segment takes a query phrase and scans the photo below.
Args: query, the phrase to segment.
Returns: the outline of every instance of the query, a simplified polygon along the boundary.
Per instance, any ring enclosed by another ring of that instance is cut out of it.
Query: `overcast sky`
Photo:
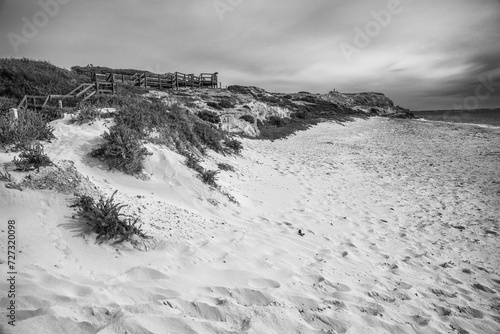
[[[179,71],[185,73],[218,72],[223,85],[237,84],[258,86],[273,92],[308,91],[322,94],[334,89],[343,92],[377,91],[386,94],[399,105],[412,109],[451,109],[458,106],[475,107],[500,107],[500,0],[233,0],[0,0],[0,57],[26,57],[45,60],[62,67],[91,64],[119,68],[132,68],[162,73]]]

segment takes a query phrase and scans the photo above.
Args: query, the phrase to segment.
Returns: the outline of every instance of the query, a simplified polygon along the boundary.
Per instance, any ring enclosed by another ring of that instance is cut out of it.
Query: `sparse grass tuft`
[[[120,211],[128,205],[114,201],[114,197],[117,191],[115,191],[110,198],[106,199],[102,197],[96,202],[94,199],[88,196],[80,196],[77,200],[71,207],[78,208],[77,215],[86,221],[88,226],[88,232],[92,232],[97,233],[96,241],[103,242],[117,239],[112,245],[131,240],[133,234],[143,238],[151,238],[142,231],[141,225],[137,226],[139,222],[139,218],[135,218],[131,216],[122,214]]]
[[[215,188],[217,188],[217,182],[216,184],[217,178],[217,174],[220,172],[217,170],[212,170],[202,169],[202,171],[200,173],[200,177],[204,183],[205,183]]]
[[[235,172],[235,168],[231,165],[226,163],[218,163],[217,165],[220,170],[226,171]]]
[[[4,173],[0,171],[0,181],[13,182],[13,179],[11,174],[7,171],[4,172],[6,173]]]
[[[105,132],[103,135],[104,142],[90,153],[91,156],[103,158],[111,169],[121,170],[128,174],[132,175],[138,173],[142,170],[145,156],[149,155],[147,149],[142,146],[139,134],[133,130],[122,125],[116,125],[111,127],[109,133]]]
[[[43,145],[39,144],[35,145],[31,145],[24,148],[19,155],[19,158],[15,157],[13,161],[17,171],[27,171],[35,169],[39,169],[41,167],[53,165],[50,159],[44,152],[43,149]]]
[[[188,153],[186,156],[186,165],[187,167],[196,171],[200,174],[203,170],[203,168],[200,164],[200,159],[193,154],[192,153]]]

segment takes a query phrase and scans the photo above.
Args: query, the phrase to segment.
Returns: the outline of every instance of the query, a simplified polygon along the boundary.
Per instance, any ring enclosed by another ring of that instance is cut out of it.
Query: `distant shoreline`
[[[426,111],[411,111],[417,118],[421,118],[427,121],[433,121],[456,124],[466,124],[492,128],[500,128],[500,109],[479,109],[481,110],[467,111],[448,110]]]

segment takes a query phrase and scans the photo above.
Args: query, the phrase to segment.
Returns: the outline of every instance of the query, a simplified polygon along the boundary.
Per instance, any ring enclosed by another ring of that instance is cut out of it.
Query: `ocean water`
[[[486,127],[500,127],[500,109],[486,109],[482,110],[463,111],[449,110],[427,111],[411,111],[416,117],[420,117],[426,120],[456,123],[462,123],[478,125]]]

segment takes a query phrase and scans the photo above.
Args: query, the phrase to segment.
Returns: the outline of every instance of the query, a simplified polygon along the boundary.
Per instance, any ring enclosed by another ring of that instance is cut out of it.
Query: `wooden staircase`
[[[93,72],[89,72],[85,74],[91,79],[93,83],[84,83],[65,95],[49,95],[45,96],[25,95],[19,104],[17,109],[31,109],[36,110],[45,107],[49,102],[54,101],[68,99],[77,99],[81,101],[85,101],[97,94],[103,94],[114,95],[116,92],[116,86],[118,83],[127,85],[158,89],[177,89],[182,87],[211,88],[217,88],[218,84],[217,73],[202,73],[198,76],[191,74],[185,74],[180,72],[161,74],[155,74],[147,72],[137,73],[131,75],[115,74],[111,73],[105,74],[101,74]]]
[[[86,83],[82,84],[67,94],[65,95],[51,95],[43,96],[25,95],[17,107],[19,109],[31,109],[36,110],[45,107],[49,102],[54,101],[68,99],[77,99],[81,101],[85,101],[97,94],[103,94],[114,95],[116,90],[116,83],[96,81],[93,83]]]

